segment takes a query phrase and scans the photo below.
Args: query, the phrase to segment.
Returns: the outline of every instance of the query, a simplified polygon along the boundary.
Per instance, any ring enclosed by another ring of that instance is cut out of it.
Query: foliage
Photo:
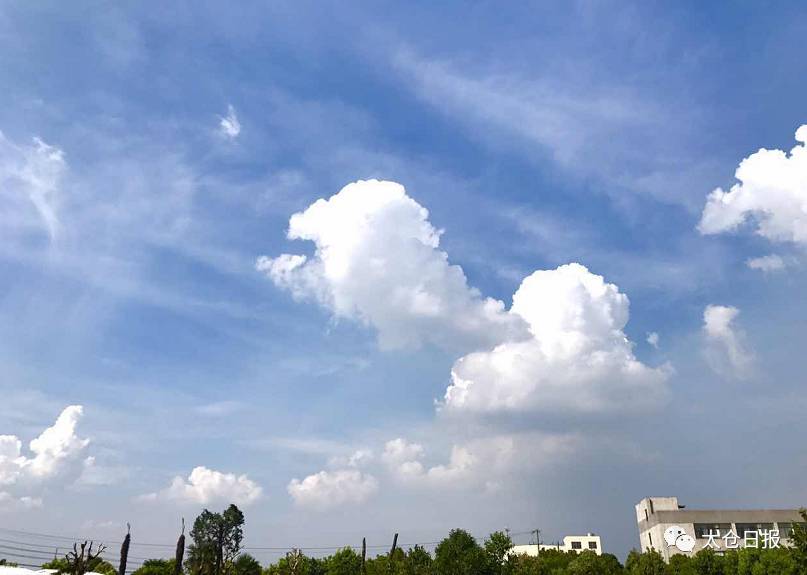
[[[505,570],[505,563],[509,552],[513,547],[512,539],[506,534],[500,531],[496,531],[490,535],[484,544],[484,547],[488,562],[494,573],[503,573]]]
[[[711,548],[705,548],[697,553],[692,560],[695,570],[698,575],[723,575],[723,566],[725,562],[724,557],[716,554]]]
[[[346,547],[324,560],[325,565],[325,570],[328,575],[355,575],[361,572],[361,557],[351,547]]]
[[[368,559],[366,565],[367,575],[430,575],[434,574],[432,557],[422,546],[417,546],[407,551],[400,548],[396,549],[394,555],[381,555],[374,558]]]
[[[439,543],[435,551],[434,565],[436,572],[442,575],[486,575],[490,572],[487,555],[484,550],[468,532],[460,529],[453,529],[448,537]]]
[[[298,550],[293,550],[280,560],[263,571],[263,575],[326,575],[324,561],[316,558],[308,557]]]
[[[173,559],[168,560],[164,559],[149,559],[144,561],[140,567],[134,571],[132,575],[173,575],[174,571],[175,563]]]
[[[647,553],[642,553],[632,550],[628,556],[625,565],[625,572],[631,575],[665,575],[666,564],[660,554],[654,550]]]
[[[117,575],[117,571],[114,566],[100,557],[92,557],[83,564],[83,573],[90,572],[101,573],[105,575]],[[56,569],[61,574],[75,574],[75,569],[74,562],[66,557],[62,557],[42,564],[41,569]]]
[[[671,558],[664,572],[665,575],[698,575],[697,571],[691,559],[688,555],[678,554],[674,554]]]
[[[391,558],[387,554],[368,559],[366,565],[367,575],[541,575],[804,575],[807,571],[801,570],[795,557],[800,552],[794,548],[762,549],[742,549],[719,555],[710,550],[704,550],[692,556],[680,554],[673,556],[667,565],[658,552],[640,553],[632,550],[623,567],[615,556],[608,554],[599,555],[589,550],[579,554],[550,549],[541,551],[538,557],[501,553],[508,546],[495,544],[507,540],[491,535],[481,547],[468,532],[456,530],[439,544],[434,557],[420,546],[406,551],[398,548]],[[291,553],[263,571],[263,575],[359,575],[361,571],[361,557],[353,549],[345,548],[328,557],[320,558],[307,557],[301,553]],[[240,558],[235,563],[234,575],[258,575],[253,571],[240,571],[238,565]],[[133,574],[136,575],[171,575],[162,572]]]
[[[614,555],[606,554],[600,556],[592,551],[584,551],[578,555],[570,562],[565,571],[565,575],[614,575],[621,574],[623,570],[622,566]]]
[[[513,543],[505,533],[493,532],[481,546],[470,533],[460,529],[453,530],[437,546],[433,556],[422,547],[416,546],[406,551],[398,547],[393,553],[367,558],[365,565],[366,575],[807,575],[807,511],[801,511],[805,524],[795,525],[790,547],[767,549],[745,548],[719,555],[709,548],[694,555],[673,554],[668,565],[657,551],[642,553],[631,550],[623,567],[615,556],[608,554],[598,555],[591,550],[578,553],[545,548],[537,557],[511,554]],[[238,554],[243,536],[243,514],[233,505],[222,514],[205,511],[197,518],[191,535],[193,539],[187,569],[188,575],[362,575],[362,557],[352,548],[346,547],[329,556],[320,558],[309,557],[296,549],[263,570],[255,558],[247,554]],[[148,560],[132,575],[173,575],[174,560]],[[69,573],[67,560],[61,559],[45,565]],[[107,563],[105,567],[94,566],[93,570],[115,575],[113,567]],[[215,566],[220,560],[220,572]]]
[[[262,575],[262,568],[259,562],[251,555],[242,552],[233,563],[233,571],[234,575]]]
[[[804,522],[800,524],[794,524],[792,533],[790,538],[790,542],[792,546],[792,557],[799,573],[807,573],[807,509],[801,509],[800,514]]]
[[[433,573],[433,560],[431,556],[423,547],[417,545],[407,553],[406,560],[407,569],[406,571],[407,575],[427,575]]]
[[[188,572],[194,575],[222,575],[232,573],[234,562],[239,553],[243,537],[244,514],[234,505],[230,505],[223,513],[215,513],[205,509],[196,519],[190,534],[193,541],[189,549],[188,559],[186,563]]]

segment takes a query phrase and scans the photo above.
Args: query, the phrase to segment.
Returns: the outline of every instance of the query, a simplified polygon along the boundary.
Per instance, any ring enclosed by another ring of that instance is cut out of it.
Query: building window
[[[644,509],[645,512],[646,520],[649,520],[649,514],[647,508]]]
[[[574,550],[581,550],[582,548],[582,542],[580,541],[572,541],[571,544],[571,548]]]
[[[650,547],[652,547],[653,546],[652,537],[650,533],[648,533],[648,538]]]
[[[589,541],[588,544],[588,548],[594,550],[598,549],[597,548],[597,542],[595,541]]]
[[[744,539],[747,532],[754,532],[758,533],[764,530],[769,531],[773,529],[773,523],[736,523],[736,533],[739,538]]]
[[[694,523],[694,529],[696,538],[708,539],[710,533],[717,536],[722,537],[731,531],[731,523]]]

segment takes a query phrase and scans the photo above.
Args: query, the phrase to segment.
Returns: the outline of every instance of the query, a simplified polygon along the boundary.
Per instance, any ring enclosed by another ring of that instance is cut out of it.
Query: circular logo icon
[[[664,533],[664,538],[666,543],[668,547],[675,545],[676,539],[681,536],[686,534],[685,532],[680,526],[674,525],[667,528]]]
[[[692,551],[695,546],[695,539],[689,535],[679,526],[673,525],[666,529],[664,533],[664,538],[668,547],[674,546],[681,551],[688,553]]]

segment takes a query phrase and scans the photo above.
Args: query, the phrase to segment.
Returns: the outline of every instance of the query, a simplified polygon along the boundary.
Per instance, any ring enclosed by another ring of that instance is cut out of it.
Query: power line
[[[245,546],[241,548],[244,552],[268,553],[285,553],[292,549],[298,549],[302,551],[319,552],[336,551],[347,548],[358,550],[362,546],[349,544],[347,545],[313,546]],[[110,547],[117,546],[122,542],[113,542],[106,540],[88,537],[75,537],[4,528],[0,527],[1,532],[42,539],[48,539],[73,543],[77,541],[90,540],[107,546],[106,552],[111,552]],[[164,543],[142,542],[133,539],[130,545],[134,547],[147,547],[164,549],[173,551],[176,545]],[[0,542],[5,542],[34,547],[51,549],[60,546],[55,544],[47,545],[0,538]],[[429,547],[438,545],[441,541],[418,542],[400,543],[401,547],[412,547],[416,546]],[[535,530],[526,530],[522,531],[511,531],[510,535],[515,536],[532,534]],[[367,549],[386,549],[388,544],[367,545]],[[131,559],[147,560],[152,558],[139,557],[130,555]],[[170,551],[165,554],[170,555]]]
[[[26,551],[40,555],[45,555],[51,557],[55,555],[62,556],[65,554],[57,551],[61,549],[69,551],[71,547],[63,545],[61,546],[35,544],[11,539],[0,538],[0,549],[10,549],[18,551]],[[147,560],[152,558],[133,555],[128,555],[128,558],[138,560]],[[106,548],[102,554],[115,553],[114,549]],[[17,545],[25,547],[24,548],[16,547]],[[8,543],[14,545],[5,545]]]
[[[0,532],[4,532],[40,538],[73,542],[80,541],[92,541],[109,546],[116,546],[122,544],[122,542],[114,542],[98,538],[86,537],[82,536],[78,537],[72,537],[34,532],[4,528],[0,528]],[[130,545],[148,546],[151,547],[158,547],[173,548],[176,546],[171,544],[149,543],[137,542],[133,540]]]
[[[118,542],[113,542],[87,537],[72,537],[4,528],[0,528],[0,532],[14,533],[19,535],[73,542],[84,540],[91,540],[109,546],[121,544]],[[248,551],[272,551],[285,552],[293,548],[311,551],[329,551],[333,550],[337,551],[349,547],[357,550],[360,546],[356,545],[334,545],[332,546],[298,546],[284,547],[244,546],[241,550]],[[170,549],[174,549],[175,545],[170,544],[150,543],[137,542],[134,538],[131,542],[131,546],[144,546]],[[416,545],[425,546],[437,545],[440,542],[416,542],[414,543],[401,543],[400,546],[407,546],[411,547]],[[368,545],[367,549],[386,549],[389,545],[383,544],[381,545]],[[53,548],[53,546],[49,546],[38,544],[32,544],[25,543],[25,545]],[[9,542],[22,543],[14,540],[4,540]]]

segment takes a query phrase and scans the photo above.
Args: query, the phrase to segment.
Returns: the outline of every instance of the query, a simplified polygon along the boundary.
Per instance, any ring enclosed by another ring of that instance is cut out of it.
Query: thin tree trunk
[[[366,575],[366,563],[365,565],[366,557],[366,538],[363,538],[362,543],[361,567],[361,571],[362,575]]]
[[[130,526],[127,522],[127,533],[122,544],[120,554],[120,562],[119,566],[118,575],[126,575],[126,569],[131,538],[130,533]]]
[[[223,526],[220,526],[218,532],[216,554],[216,560],[215,575],[222,575],[223,551]]]
[[[178,538],[175,555],[175,560],[174,575],[181,575],[182,569],[182,565],[184,557],[185,543],[185,537],[184,533],[185,527],[184,517],[182,520],[182,529],[180,537]]]

